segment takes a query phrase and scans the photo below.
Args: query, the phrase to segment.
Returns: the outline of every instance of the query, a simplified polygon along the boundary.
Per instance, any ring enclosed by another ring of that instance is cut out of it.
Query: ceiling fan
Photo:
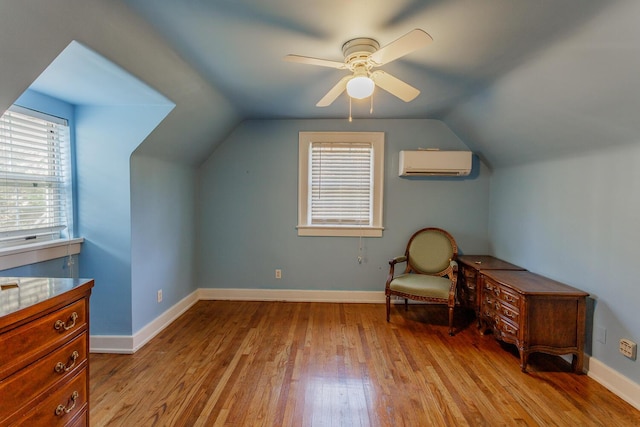
[[[381,48],[378,42],[371,38],[357,38],[350,40],[343,44],[342,49],[345,61],[341,62],[291,54],[284,57],[284,61],[348,70],[353,73],[342,78],[315,106],[324,107],[331,105],[345,89],[351,98],[363,99],[372,95],[375,85],[406,102],[410,102],[418,96],[420,91],[412,86],[382,70],[371,71],[374,68],[379,67],[421,48],[433,41],[432,37],[421,29],[414,29],[396,40]]]

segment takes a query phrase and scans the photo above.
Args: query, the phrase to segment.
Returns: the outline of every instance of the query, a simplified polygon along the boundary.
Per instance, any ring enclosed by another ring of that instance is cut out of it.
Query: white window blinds
[[[359,225],[370,226],[372,222],[373,148],[371,143],[363,142],[351,142],[347,143],[333,142],[312,142],[310,160],[310,180],[311,186],[309,194],[309,223],[313,225]]]
[[[68,125],[65,120],[52,117],[24,109],[13,108],[4,113],[0,119],[0,246],[25,243],[32,240],[57,238],[67,225],[67,198],[65,174],[67,174],[69,139]]]

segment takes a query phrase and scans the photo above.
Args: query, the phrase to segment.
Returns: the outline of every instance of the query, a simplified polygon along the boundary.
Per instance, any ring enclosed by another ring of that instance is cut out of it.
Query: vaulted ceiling
[[[384,70],[418,88],[422,93],[408,104],[380,90],[374,95],[374,112],[370,116],[368,103],[354,103],[354,118],[440,118],[473,150],[479,153],[490,165],[500,166],[573,154],[578,150],[605,148],[616,144],[635,143],[640,129],[640,86],[635,82],[640,74],[640,2],[632,0],[481,0],[316,0],[211,0],[207,1],[141,0],[59,0],[27,0],[0,3],[0,79],[0,108],[15,99],[72,39],[79,41],[136,76],[177,104],[175,109],[144,144],[151,153],[168,155],[192,164],[200,164],[242,119],[347,118],[349,101],[344,94],[328,107],[321,108],[314,105],[347,72],[286,62],[281,59],[291,53],[342,61],[341,44],[355,37],[372,37],[384,46],[416,27],[433,36],[432,44],[384,66]],[[16,53],[17,46],[32,48],[41,56],[36,58]]]

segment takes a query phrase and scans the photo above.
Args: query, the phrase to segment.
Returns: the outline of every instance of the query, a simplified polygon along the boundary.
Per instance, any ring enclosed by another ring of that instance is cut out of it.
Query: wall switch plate
[[[158,303],[162,302],[163,297],[162,290],[158,290],[157,293],[157,301]]]
[[[635,360],[637,352],[637,344],[631,340],[625,339],[620,339],[620,344],[619,349],[621,354],[630,359]]]

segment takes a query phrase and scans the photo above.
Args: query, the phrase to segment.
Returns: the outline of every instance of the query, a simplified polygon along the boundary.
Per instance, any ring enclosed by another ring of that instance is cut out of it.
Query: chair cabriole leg
[[[388,323],[390,320],[390,295],[387,295],[386,298],[386,319]]]

